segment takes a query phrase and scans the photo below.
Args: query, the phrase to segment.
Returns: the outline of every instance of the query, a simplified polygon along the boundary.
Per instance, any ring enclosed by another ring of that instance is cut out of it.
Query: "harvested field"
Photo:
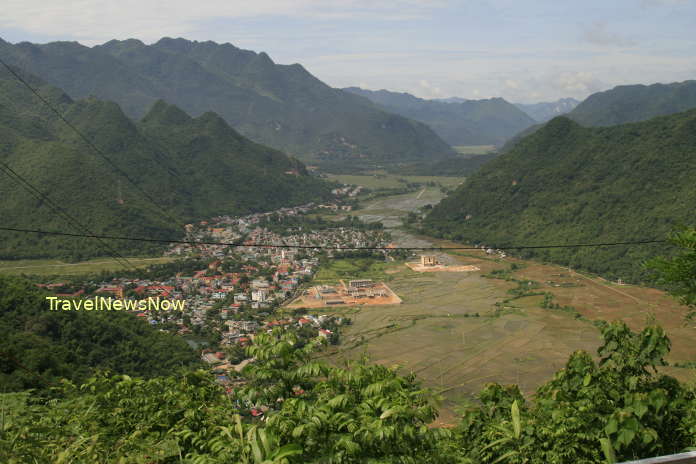
[[[584,350],[594,355],[602,341],[600,332],[591,322],[595,320],[623,320],[634,330],[642,330],[650,316],[663,326],[672,342],[672,350],[667,360],[672,363],[696,360],[696,324],[684,324],[685,308],[660,290],[616,284],[574,272],[562,267],[488,255],[477,250],[451,251],[437,259],[448,266],[477,266],[481,271],[457,272],[417,272],[399,263],[384,265],[379,271],[403,301],[402,305],[382,306],[363,306],[332,308],[333,314],[351,317],[352,325],[343,328],[341,344],[321,355],[336,364],[368,354],[372,360],[389,366],[398,365],[404,373],[414,372],[424,385],[442,393],[444,400],[438,424],[456,423],[456,410],[463,400],[471,400],[488,382],[517,383],[527,396],[532,396],[538,386],[549,380],[575,350]],[[398,223],[402,215],[426,203],[439,201],[441,193],[431,189],[419,198],[417,193],[382,198],[369,202],[364,209],[352,213],[367,219]],[[410,234],[397,229],[391,232],[400,246],[453,247],[461,244]],[[536,281],[538,295],[513,299],[508,291],[519,286],[516,281]],[[557,304],[572,306],[585,320],[576,318],[574,312],[540,308],[544,292],[552,293]],[[696,369],[665,367],[662,371],[684,381],[696,381]],[[494,272],[504,278],[486,278],[481,275]],[[512,263],[520,268],[510,270]]]

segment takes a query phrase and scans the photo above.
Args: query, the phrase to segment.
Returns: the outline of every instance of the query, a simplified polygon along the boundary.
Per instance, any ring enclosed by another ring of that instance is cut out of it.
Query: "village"
[[[329,343],[338,343],[338,327],[347,322],[341,318],[308,312],[318,306],[312,301],[305,305],[287,305],[291,301],[317,289],[309,285],[323,260],[347,250],[368,247],[388,247],[390,236],[381,229],[338,226],[323,221],[316,225],[305,215],[328,209],[337,210],[345,207],[340,201],[327,205],[310,204],[239,217],[223,216],[185,226],[187,244],[173,244],[164,252],[165,256],[177,258],[178,266],[162,264],[155,279],[145,272],[138,276],[116,276],[99,282],[93,281],[69,285],[65,283],[38,284],[64,298],[86,298],[107,297],[138,300],[149,298],[186,300],[186,311],[133,311],[134,316],[161,330],[182,335],[192,347],[200,351],[202,360],[207,363],[219,383],[231,389],[240,382],[239,372],[254,359],[245,358],[244,351],[257,334],[278,327],[294,328],[302,336],[308,338],[322,337]],[[370,304],[399,303],[399,299],[388,287],[353,281],[346,289],[355,305],[361,297],[372,300]],[[343,187],[334,191],[334,195],[349,196],[357,193],[355,188]]]

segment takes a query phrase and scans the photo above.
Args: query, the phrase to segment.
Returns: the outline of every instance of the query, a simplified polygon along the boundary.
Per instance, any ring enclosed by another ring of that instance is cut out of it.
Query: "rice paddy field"
[[[404,373],[413,373],[427,386],[441,393],[443,400],[440,423],[454,423],[458,408],[470,400],[489,382],[517,383],[528,397],[563,366],[572,352],[582,349],[594,354],[601,343],[601,335],[593,320],[624,320],[633,330],[640,330],[652,317],[664,327],[672,341],[672,349],[665,372],[684,381],[696,380],[696,370],[674,367],[674,363],[696,360],[696,325],[684,323],[685,309],[660,290],[611,283],[597,277],[583,275],[558,266],[490,256],[478,251],[451,251],[437,255],[440,260],[450,265],[473,265],[481,269],[474,272],[414,272],[402,262],[379,264],[379,274],[387,274],[390,288],[404,301],[399,305],[331,308],[330,313],[349,317],[353,324],[343,329],[341,342],[321,356],[336,364],[366,355],[374,362],[397,367]],[[401,215],[426,203],[439,201],[441,193],[434,190],[417,198],[417,193],[371,200],[355,213],[367,221],[381,221],[388,227],[398,226]],[[543,294],[513,299],[509,291],[518,285],[518,281],[534,281],[537,292],[550,292],[558,305],[572,306],[573,311],[542,309]],[[455,246],[459,244],[416,236],[394,228],[391,232],[400,246]],[[343,264],[324,274],[322,278],[348,278],[351,271]],[[504,271],[508,279],[483,277],[495,270]],[[518,268],[509,272],[512,263]]]
[[[0,261],[0,274],[9,274],[22,275],[20,274],[43,276],[71,276],[91,274],[95,274],[103,271],[111,271],[123,269],[123,267],[114,260],[107,257],[103,257],[75,263],[68,263],[58,260],[32,260]],[[160,264],[170,262],[175,258],[168,257],[146,258],[135,258],[131,257],[127,260],[137,267],[146,267],[155,264]]]

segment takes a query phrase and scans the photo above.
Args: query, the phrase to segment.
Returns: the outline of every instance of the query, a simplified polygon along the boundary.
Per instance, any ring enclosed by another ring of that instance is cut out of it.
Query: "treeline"
[[[387,171],[394,174],[403,175],[426,176],[441,176],[464,177],[471,175],[487,162],[494,159],[499,155],[496,153],[467,157],[459,156],[431,162],[422,162],[406,164],[397,164],[386,166]]]
[[[67,384],[57,392],[58,398],[49,404],[27,394],[3,395],[6,424],[0,439],[0,453],[10,458],[5,462],[53,461],[59,456],[70,456],[74,462],[141,462],[342,463],[378,462],[383,463],[582,463],[613,462],[679,452],[696,444],[696,390],[656,371],[669,351],[669,341],[660,327],[649,326],[639,333],[631,332],[623,323],[612,323],[603,328],[604,344],[598,349],[599,362],[586,352],[576,352],[553,378],[538,389],[533,403],[527,402],[516,385],[489,384],[463,413],[460,423],[453,430],[428,426],[437,418],[437,396],[422,388],[413,376],[399,376],[395,370],[363,360],[337,368],[312,359],[317,341],[300,346],[294,334],[277,329],[271,334],[258,335],[246,354],[256,359],[241,373],[247,384],[226,395],[205,372],[147,379],[102,375],[89,379],[80,389]],[[20,433],[21,441],[11,440]]]
[[[35,96],[3,68],[0,72],[0,90],[5,102],[0,104],[0,160],[42,194],[32,191],[18,178],[11,176],[0,182],[0,213],[5,227],[74,233],[157,239],[181,239],[185,223],[225,214],[240,215],[331,198],[329,184],[307,174],[303,164],[283,153],[245,139],[216,114],[209,112],[193,118],[180,109],[158,100],[140,121],[129,120],[116,103],[89,98],[75,102],[57,88],[49,86],[36,77],[25,75],[26,79],[81,132],[101,153],[95,152],[49,110],[37,103]],[[0,259],[56,258],[76,260],[113,255],[113,250],[127,256],[160,253],[163,245],[125,240],[109,240],[107,245],[97,239],[53,236],[34,233],[0,231]]]
[[[696,144],[696,110],[643,122],[603,128],[585,128],[564,117],[555,118],[538,131],[519,142],[513,149],[484,165],[453,193],[432,209],[423,224],[423,232],[456,241],[497,247],[605,243],[660,239],[676,226],[693,224],[693,206],[696,202],[693,180],[696,175],[696,159],[693,155]],[[647,277],[638,264],[652,257],[671,253],[673,249],[664,244],[646,244],[638,246],[620,246],[534,249],[516,252],[520,257],[552,262],[628,281],[641,282]]]
[[[526,400],[516,385],[488,384],[462,412],[460,421],[452,429],[432,426],[437,416],[438,396],[423,388],[413,375],[401,376],[396,369],[358,359],[340,367],[324,363],[315,355],[325,342],[320,339],[302,340],[292,331],[278,328],[256,336],[245,355],[254,359],[239,375],[242,383],[223,391],[204,371],[147,379],[97,374],[78,387],[68,383],[55,390],[55,398],[49,402],[28,392],[0,395],[3,407],[3,432],[0,436],[0,454],[7,463],[68,461],[79,463],[107,462],[161,463],[200,462],[235,462],[247,464],[342,463],[509,464],[580,464],[609,463],[675,453],[696,446],[696,389],[660,372],[671,344],[661,327],[650,324],[639,332],[633,332],[622,322],[600,324],[604,341],[595,356],[580,350],[571,355],[564,368],[537,389],[533,402]],[[675,235],[674,242],[685,249],[677,258],[658,261],[654,266],[680,299],[692,309],[696,304],[696,284],[691,273],[696,267],[696,231]]]
[[[0,331],[3,335],[3,342],[0,351],[0,390],[7,392],[31,389],[47,389],[47,384],[54,384],[63,378],[79,384],[83,382],[97,370],[108,370],[112,372],[147,378],[169,375],[182,368],[190,368],[198,365],[197,354],[180,338],[160,331],[130,313],[108,312],[51,311],[45,297],[51,294],[38,289],[31,283],[23,279],[0,276]]]

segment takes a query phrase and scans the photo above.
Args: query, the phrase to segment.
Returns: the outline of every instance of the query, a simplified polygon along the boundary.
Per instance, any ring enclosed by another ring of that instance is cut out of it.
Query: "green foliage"
[[[478,395],[478,402],[464,410],[459,424],[453,431],[434,427],[439,398],[421,387],[414,376],[402,376],[393,368],[358,360],[341,367],[324,364],[314,357],[325,342],[317,337],[304,344],[293,330],[278,329],[257,335],[245,353],[254,360],[241,372],[245,385],[223,390],[206,371],[197,371],[146,379],[98,373],[79,385],[63,380],[46,397],[29,392],[0,394],[0,461],[15,464],[28,462],[85,463],[203,463],[236,462],[245,464],[358,463],[576,464],[609,463],[675,453],[696,446],[696,389],[658,372],[670,350],[670,341],[660,327],[650,323],[637,334],[621,322],[598,324],[604,339],[596,360],[583,350],[572,353],[565,366],[537,390],[533,403],[526,401],[517,385],[488,384]],[[0,291],[0,307],[24,313],[37,306],[36,291],[16,279],[10,279]],[[249,414],[251,409],[264,411],[264,421]]]
[[[258,142],[310,160],[359,160],[420,159],[452,154],[451,149],[426,125],[381,110],[363,98],[330,87],[320,81],[299,64],[277,66],[267,54],[238,49],[232,45],[164,38],[154,44],[146,45],[137,40],[111,41],[96,47],[86,47],[74,42],[58,42],[42,45],[25,43],[14,45],[0,41],[0,54],[3,59],[45,79],[51,84],[64,89],[74,99],[92,95],[117,102],[130,117],[141,119],[156,100],[162,99],[180,107],[190,114],[198,116],[214,110],[239,132]],[[180,121],[179,116],[173,113],[167,121],[173,125]]]
[[[696,405],[694,392],[672,378],[657,374],[655,368],[664,364],[663,358],[669,350],[669,341],[660,327],[648,326],[640,334],[633,333],[622,322],[605,325],[603,332],[605,343],[599,350],[600,360],[597,364],[589,354],[580,351],[572,354],[565,367],[537,391],[534,404],[527,406],[516,387],[488,386],[479,396],[482,405],[466,411],[458,432],[466,456],[474,462],[581,463],[612,462],[679,452],[696,442],[696,436],[692,432],[694,421],[691,411]]]
[[[696,203],[696,190],[692,187],[696,164],[692,148],[696,143],[696,110],[639,123],[605,128],[583,128],[563,116],[552,120],[541,130],[526,138],[511,150],[483,166],[451,195],[434,208],[424,222],[424,231],[449,239],[492,246],[564,244],[615,242],[663,238],[676,224],[693,222],[692,205]],[[639,246],[625,246],[520,250],[520,256],[568,265],[628,281],[643,281],[647,276],[640,263],[644,260],[671,252],[672,248],[657,244]]]
[[[172,239],[181,239],[183,232],[181,224],[222,214],[243,214],[321,200],[330,196],[328,184],[307,174],[302,164],[278,151],[256,144],[241,136],[212,112],[193,119],[177,108],[160,101],[156,102],[142,121],[135,123],[127,118],[116,104],[91,98],[74,102],[55,88],[40,83],[40,90],[116,165],[144,191],[168,212],[169,216],[147,200],[143,194],[88,147],[54,115],[47,111],[30,92],[5,72],[0,72],[0,134],[0,159],[38,188],[95,234]],[[96,239],[71,239],[49,236],[1,232],[0,237],[0,259],[52,257],[78,259],[109,254]],[[0,173],[1,214],[4,226],[84,233],[53,212],[43,201],[35,198],[14,181]],[[162,245],[142,242],[110,241],[109,246],[124,254],[145,254],[161,249]],[[286,174],[294,170],[298,175]]]
[[[660,116],[667,115],[688,110],[696,107],[696,81],[691,80],[672,84],[632,85],[618,86],[607,91],[592,94],[569,113],[568,117],[584,126],[607,126],[641,121]]]
[[[446,431],[426,427],[437,415],[433,398],[426,392],[418,388],[415,379],[398,376],[393,369],[360,361],[351,364],[345,368],[326,368],[322,373],[323,381],[306,394],[309,398],[298,397],[286,399],[281,410],[269,419],[268,427],[283,439],[303,443],[305,462],[362,463],[367,456],[385,463],[414,463],[447,462],[437,449],[438,442],[449,435]]]
[[[35,289],[31,283],[18,278],[0,277],[0,331],[4,336],[0,359],[0,391],[21,391],[29,388],[46,389],[48,382],[54,382],[63,377],[78,383],[83,381],[97,369],[107,369],[114,372],[146,377],[169,375],[172,371],[198,364],[197,356],[182,339],[159,331],[133,315],[117,312],[99,312],[51,311],[45,297],[48,293]]]
[[[535,121],[520,109],[501,98],[495,98],[480,100],[469,100],[453,103],[434,100],[425,100],[406,93],[397,93],[384,90],[372,91],[350,86],[344,90],[367,98],[386,110],[427,124],[441,137],[452,146],[501,144],[508,138],[535,123]]]
[[[691,80],[678,83],[643,85],[630,85],[618,86],[612,89],[590,95],[564,116],[586,127],[595,127],[610,126],[643,121],[660,116],[664,116],[693,109],[696,105],[696,81]],[[507,142],[501,151],[508,151],[525,137],[544,127],[544,124],[537,124],[522,131]]]
[[[673,244],[681,249],[680,253],[671,259],[657,258],[648,262],[648,268],[658,274],[658,283],[667,288],[670,293],[679,299],[682,304],[686,305],[691,309],[687,317],[692,318],[696,315],[696,229],[691,228],[675,232],[671,235],[670,240]]]
[[[446,176],[457,177],[468,176],[475,172],[486,163],[497,157],[497,153],[466,157],[460,157],[448,158],[441,160],[426,162],[420,162],[407,164],[389,165],[385,167],[389,172],[402,175]]]
[[[97,375],[78,387],[66,382],[54,391],[55,399],[48,402],[27,394],[0,395],[1,425],[0,454],[7,463],[34,462],[204,463],[231,462],[269,464],[316,462],[351,463],[375,462],[388,463],[449,463],[441,450],[450,433],[426,427],[436,417],[435,398],[420,388],[413,378],[400,377],[393,369],[359,362],[340,369],[309,361],[307,355],[318,347],[296,349],[293,334],[277,330],[270,334],[258,335],[249,351],[256,359],[247,369],[248,385],[229,397],[204,371],[147,380],[121,376]],[[239,415],[250,404],[271,404],[267,422],[245,419]]]

